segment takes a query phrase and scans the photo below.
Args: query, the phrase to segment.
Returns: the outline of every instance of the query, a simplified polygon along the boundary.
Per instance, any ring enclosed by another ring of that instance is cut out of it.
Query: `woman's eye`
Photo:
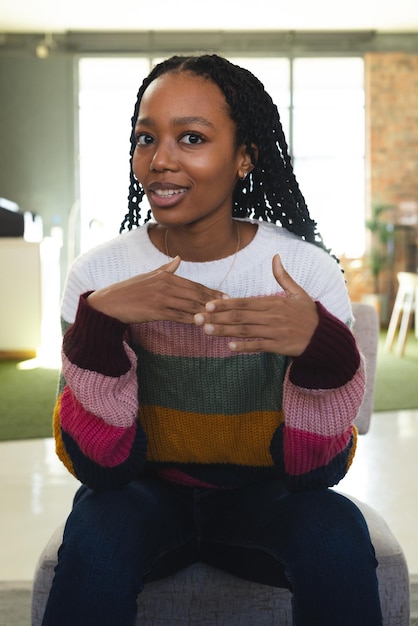
[[[141,133],[136,135],[136,141],[137,145],[147,145],[152,144],[153,140],[152,136],[145,133]]]
[[[194,145],[199,144],[203,142],[203,138],[199,135],[195,133],[186,133],[186,134],[182,136],[181,140],[185,143],[190,145]]]

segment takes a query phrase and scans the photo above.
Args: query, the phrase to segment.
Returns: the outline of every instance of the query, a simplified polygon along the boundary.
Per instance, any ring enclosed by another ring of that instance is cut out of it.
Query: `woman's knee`
[[[375,567],[376,563],[367,525],[363,515],[357,506],[348,498],[331,490],[289,495],[287,525],[287,538],[293,548],[299,550],[303,547],[305,554],[310,554],[313,560],[322,560],[328,556],[330,560],[339,558],[345,562],[350,561],[366,564]]]
[[[81,488],[75,499],[73,509],[67,521],[61,553],[66,553],[66,559],[76,560],[88,567],[93,563],[99,567],[107,562],[112,562],[115,570],[119,568],[123,573],[129,567],[141,575],[148,571],[159,555],[174,546],[180,546],[189,540],[193,530],[183,514],[178,512],[180,496],[169,489],[159,481],[145,479],[129,484],[125,489],[108,492],[93,492],[85,488]]]
[[[59,560],[61,567],[70,567],[75,571],[86,573],[94,571],[99,572],[102,577],[109,568],[107,564],[112,563],[112,569],[115,571],[119,569],[117,562],[124,563],[127,569],[129,561],[129,557],[134,549],[134,545],[132,541],[134,534],[126,523],[125,517],[122,512],[105,504],[106,498],[98,498],[92,497],[81,500],[75,505],[68,518],[65,526],[62,544],[59,553]],[[125,569],[121,565],[120,570]]]

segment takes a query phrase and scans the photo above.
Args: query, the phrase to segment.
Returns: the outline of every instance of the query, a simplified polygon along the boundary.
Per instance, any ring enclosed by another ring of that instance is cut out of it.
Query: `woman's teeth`
[[[154,192],[157,196],[162,197],[171,197],[171,196],[180,194],[185,192],[185,188],[181,188],[183,189],[179,189],[173,190],[175,189],[169,189],[165,190],[159,189],[154,190]]]

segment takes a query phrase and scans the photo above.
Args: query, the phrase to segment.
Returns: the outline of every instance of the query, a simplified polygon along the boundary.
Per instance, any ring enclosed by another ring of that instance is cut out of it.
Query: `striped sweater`
[[[282,477],[290,490],[316,489],[334,485],[345,475],[354,454],[356,438],[353,422],[363,398],[365,378],[363,364],[350,329],[351,311],[343,277],[335,261],[326,252],[272,224],[260,223],[253,241],[239,252],[222,289],[232,297],[253,297],[283,293],[272,274],[272,256],[278,252],[287,271],[316,301],[320,322],[304,354],[292,360],[281,355],[269,353],[230,353],[227,338],[205,335],[201,327],[167,322],[155,322],[127,325],[90,308],[85,295],[92,291],[166,264],[168,258],[154,247],[149,238],[147,225],[126,233],[84,254],[74,263],[67,281],[62,308],[64,334],[61,383],[54,414],[54,431],[58,455],[70,471],[94,490],[119,488],[147,471],[178,482],[222,488],[232,488],[274,476]],[[177,274],[215,288],[230,267],[231,257],[207,263],[181,262]]]

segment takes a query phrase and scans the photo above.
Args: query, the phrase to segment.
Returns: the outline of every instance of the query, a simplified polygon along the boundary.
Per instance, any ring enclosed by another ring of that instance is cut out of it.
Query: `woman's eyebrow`
[[[198,116],[188,116],[175,118],[171,122],[173,126],[181,126],[196,123],[205,126],[209,127],[213,127],[213,124],[205,118]]]
[[[200,116],[185,116],[181,117],[173,118],[170,123],[172,127],[179,126],[184,126],[190,124],[197,124],[212,128],[215,126],[209,121],[207,119]],[[136,122],[136,126],[142,125],[146,126],[153,127],[155,124],[152,118],[148,117],[138,118]]]

